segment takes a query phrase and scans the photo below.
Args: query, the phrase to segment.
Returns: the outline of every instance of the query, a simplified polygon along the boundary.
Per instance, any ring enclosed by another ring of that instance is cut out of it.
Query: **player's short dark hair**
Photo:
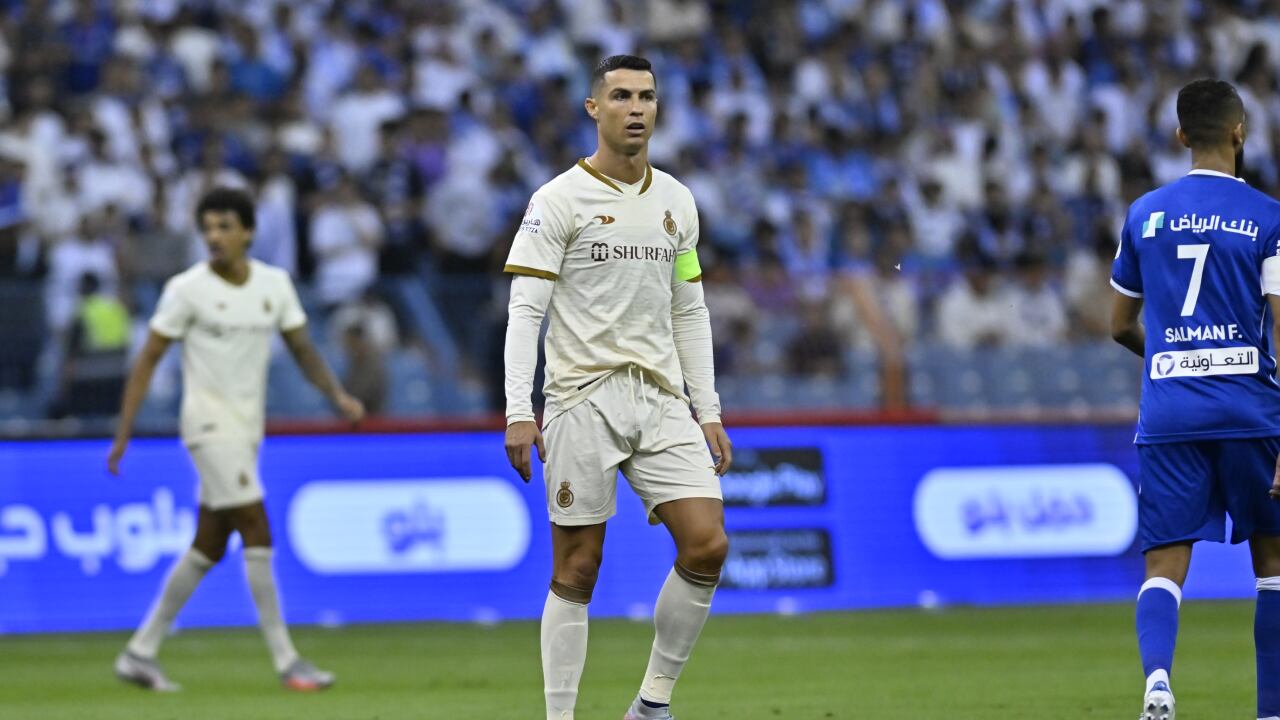
[[[217,187],[206,193],[200,200],[195,211],[195,219],[197,227],[201,227],[201,219],[206,212],[234,212],[245,229],[253,229],[255,225],[255,208],[253,200],[247,192],[238,189],[226,187]]]
[[[598,63],[592,73],[591,80],[591,88],[593,95],[604,80],[605,75],[613,70],[625,69],[643,71],[653,74],[652,64],[645,58],[633,55],[622,54],[608,57]]]
[[[1242,100],[1234,87],[1226,81],[1205,78],[1193,81],[1180,89],[1177,99],[1177,112],[1179,123],[1191,146],[1198,147],[1220,145],[1226,143],[1232,129],[1244,119],[1244,108]]]

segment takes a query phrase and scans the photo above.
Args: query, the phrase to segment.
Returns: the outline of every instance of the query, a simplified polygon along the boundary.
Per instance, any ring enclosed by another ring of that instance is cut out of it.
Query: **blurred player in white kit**
[[[308,380],[327,397],[339,414],[353,423],[362,420],[365,408],[345,391],[309,339],[306,316],[287,272],[247,257],[255,226],[253,199],[242,191],[218,188],[201,198],[195,216],[210,257],[168,280],[150,324],[150,333],[126,384],[116,436],[108,460],[109,470],[116,475],[155,368],[172,342],[182,341],[183,397],[179,431],[199,476],[197,532],[191,547],[173,567],[144,622],[115,661],[115,672],[121,679],[155,691],[177,690],[155,660],[175,617],[209,569],[224,556],[231,532],[239,532],[244,548],[245,571],[260,625],[275,668],[285,688],[300,691],[322,690],[333,684],[334,674],[320,670],[297,653],[283,619],[272,569],[272,542],[258,471],[258,453],[264,432],[266,382],[272,336],[278,331]]]

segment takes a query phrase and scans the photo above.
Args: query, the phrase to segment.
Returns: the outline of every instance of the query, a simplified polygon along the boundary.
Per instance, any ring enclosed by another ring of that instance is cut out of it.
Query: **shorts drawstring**
[[[628,381],[631,388],[631,397],[633,413],[639,405],[643,405],[645,417],[649,415],[649,405],[642,385],[644,378],[644,370],[634,364],[628,364]],[[636,403],[637,392],[642,402]]]

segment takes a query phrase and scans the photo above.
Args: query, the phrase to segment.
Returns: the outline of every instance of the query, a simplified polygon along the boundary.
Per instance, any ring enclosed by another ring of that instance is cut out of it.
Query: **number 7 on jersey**
[[[1177,251],[1178,259],[1194,259],[1194,265],[1188,288],[1181,311],[1181,316],[1191,316],[1194,312],[1200,292],[1206,260],[1211,246],[1207,244],[1199,244],[1195,245],[1179,245]]]

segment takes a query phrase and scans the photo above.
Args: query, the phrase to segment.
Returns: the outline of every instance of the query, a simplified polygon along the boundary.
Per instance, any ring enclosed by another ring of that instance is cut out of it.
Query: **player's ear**
[[[1180,125],[1175,131],[1175,135],[1180,144],[1184,147],[1189,148],[1191,147],[1189,139]]]
[[[1243,146],[1245,142],[1246,132],[1243,121],[1233,128],[1232,133],[1233,147],[1238,148]]]
[[[584,102],[584,106],[588,114],[594,121],[598,121],[598,106],[594,98],[589,97]]]

